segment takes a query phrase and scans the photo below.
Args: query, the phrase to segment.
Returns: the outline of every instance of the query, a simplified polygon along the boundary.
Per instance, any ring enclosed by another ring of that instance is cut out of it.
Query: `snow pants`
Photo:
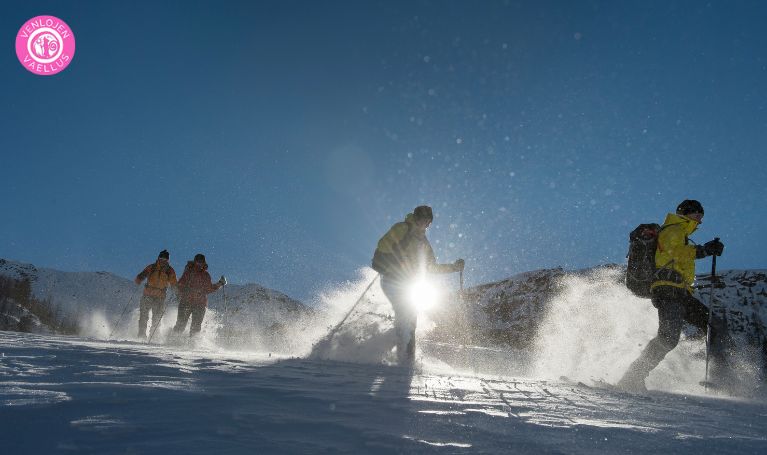
[[[695,298],[685,289],[669,286],[658,286],[652,290],[652,302],[658,311],[659,325],[657,335],[647,345],[639,357],[632,364],[626,374],[643,381],[649,374],[678,343],[684,323],[687,322],[699,329],[699,335],[705,337],[708,324],[708,308]],[[712,326],[712,339],[715,334],[715,330]]]
[[[417,309],[411,303],[408,298],[407,285],[400,281],[383,276],[381,279],[381,288],[391,304],[395,314],[394,326],[397,339],[397,357],[399,362],[412,361],[415,355],[415,333],[417,325]]]
[[[140,312],[138,324],[138,336],[141,340],[147,337],[146,329],[150,310],[152,314],[152,319],[149,334],[151,334],[159,324],[165,309],[164,302],[166,297],[156,297],[143,295],[140,302]]]
[[[201,327],[206,311],[206,305],[194,304],[188,302],[182,299],[179,304],[178,309],[177,320],[173,330],[177,333],[183,332],[191,315],[192,321],[190,331],[190,336],[193,336],[201,331]]]

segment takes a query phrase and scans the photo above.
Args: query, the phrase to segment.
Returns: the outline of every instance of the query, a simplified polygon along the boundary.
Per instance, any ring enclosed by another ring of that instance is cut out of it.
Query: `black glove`
[[[219,281],[218,282],[219,285],[224,286],[227,284],[226,278],[222,275]]]
[[[703,245],[703,248],[707,256],[721,256],[723,252],[724,246],[722,242],[717,239],[708,242]]]
[[[454,267],[455,271],[463,271],[465,266],[465,262],[463,259],[459,259],[454,262]]]

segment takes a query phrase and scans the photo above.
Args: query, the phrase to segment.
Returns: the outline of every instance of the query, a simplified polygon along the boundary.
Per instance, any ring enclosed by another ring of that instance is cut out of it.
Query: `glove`
[[[465,262],[463,259],[459,259],[455,261],[453,265],[455,271],[463,271],[465,266]]]
[[[224,286],[228,283],[227,282],[226,278],[222,275],[218,282],[219,285]]]
[[[715,255],[716,256],[721,256],[723,252],[724,246],[722,242],[717,239],[714,239],[704,244],[703,247],[706,255],[711,256]]]

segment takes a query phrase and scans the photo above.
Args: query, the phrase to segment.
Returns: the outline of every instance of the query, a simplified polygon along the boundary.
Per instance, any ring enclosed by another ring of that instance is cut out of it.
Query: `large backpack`
[[[629,236],[629,250],[627,255],[628,261],[626,276],[626,285],[636,296],[649,299],[651,286],[655,278],[656,271],[655,256],[659,234],[662,229],[660,225],[653,223],[651,224],[641,224],[632,231]]]
[[[156,263],[152,265],[152,269],[147,279],[147,286],[157,289],[165,289],[168,285],[170,278],[170,266],[166,264],[167,265],[160,266]]]
[[[397,267],[402,265],[400,261],[403,259],[398,255],[407,248],[411,241],[411,227],[408,222],[406,233],[402,240],[396,245],[394,247],[396,253],[384,253],[376,248],[372,261],[372,268],[381,275],[388,275],[395,274],[398,272]]]

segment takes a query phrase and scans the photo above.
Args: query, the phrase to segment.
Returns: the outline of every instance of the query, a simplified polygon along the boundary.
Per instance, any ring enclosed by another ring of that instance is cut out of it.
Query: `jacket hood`
[[[692,219],[685,216],[672,213],[668,213],[664,222],[664,226],[675,225],[681,225],[686,235],[692,234],[697,228],[699,224],[698,222]]]
[[[186,269],[193,270],[197,268],[195,262],[193,261],[188,261],[186,267]],[[207,270],[208,266],[207,263],[204,263],[202,269],[200,270]]]

